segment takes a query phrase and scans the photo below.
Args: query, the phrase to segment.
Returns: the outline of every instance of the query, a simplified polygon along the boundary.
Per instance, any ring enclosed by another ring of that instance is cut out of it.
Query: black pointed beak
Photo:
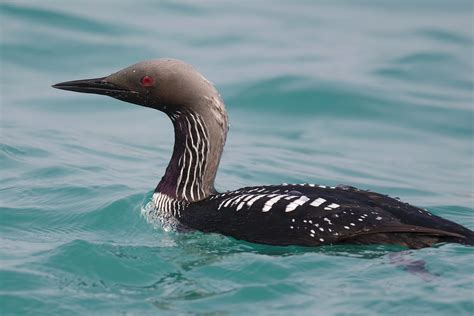
[[[115,97],[119,95],[130,94],[136,94],[136,92],[126,88],[121,87],[115,84],[111,83],[107,81],[107,77],[100,78],[88,79],[70,81],[59,83],[52,85],[53,88],[78,92],[84,93],[88,93],[106,95],[110,96]]]

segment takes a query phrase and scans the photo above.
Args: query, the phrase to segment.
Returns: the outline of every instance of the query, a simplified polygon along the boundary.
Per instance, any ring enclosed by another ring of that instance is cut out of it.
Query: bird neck
[[[172,156],[165,173],[158,185],[155,192],[163,193],[175,199],[190,202],[198,201],[206,198],[216,192],[214,186],[214,182],[226,138],[228,128],[227,115],[223,103],[218,99],[212,99],[219,101],[218,106],[208,112],[188,111],[179,111],[168,114],[174,125],[175,137],[174,147]]]

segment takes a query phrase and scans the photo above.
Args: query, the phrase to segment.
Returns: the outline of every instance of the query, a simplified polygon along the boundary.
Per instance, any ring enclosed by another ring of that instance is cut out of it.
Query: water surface
[[[206,2],[142,1],[18,1],[0,3],[1,53],[0,311],[1,315],[93,315],[215,314],[398,315],[472,315],[474,308],[473,249],[454,244],[404,253],[403,260],[424,262],[426,275],[408,272],[389,255],[401,248],[340,246],[314,248],[276,247],[251,244],[218,235],[168,233],[147,223],[139,214],[167,166],[173,143],[171,124],[161,113],[99,96],[74,94],[49,88],[53,82],[103,76],[141,60],[169,56],[191,62],[215,84],[224,98],[232,123],[216,184],[220,191],[259,184],[310,182],[331,185],[343,183],[392,195],[474,229],[473,123],[474,47],[473,3],[469,1],[320,1]]]

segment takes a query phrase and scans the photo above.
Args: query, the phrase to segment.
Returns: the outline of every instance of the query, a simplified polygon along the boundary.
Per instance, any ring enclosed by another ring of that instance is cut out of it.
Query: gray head
[[[219,94],[209,81],[204,78],[194,67],[182,61],[168,58],[159,59],[140,62],[105,77],[64,82],[53,85],[54,88],[79,92],[107,95],[120,100],[159,110],[169,114],[179,111],[184,112],[188,111],[201,112],[206,109],[198,108],[206,104],[205,100],[215,98],[217,102],[222,104]]]

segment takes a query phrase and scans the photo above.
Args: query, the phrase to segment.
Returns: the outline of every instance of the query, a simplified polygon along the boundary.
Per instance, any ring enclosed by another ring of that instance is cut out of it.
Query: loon
[[[165,113],[173,122],[175,137],[173,153],[164,175],[154,191],[151,211],[148,216],[163,219],[174,220],[179,227],[210,233],[218,233],[254,243],[285,246],[291,245],[308,246],[317,246],[333,244],[392,244],[416,249],[431,246],[438,243],[449,242],[474,245],[474,231],[453,222],[434,215],[425,209],[419,208],[382,194],[341,185],[335,187],[311,184],[288,184],[247,187],[222,193],[216,191],[214,183],[229,126],[227,113],[220,95],[211,83],[192,66],[180,60],[164,58],[140,62],[105,77],[64,82],[53,85],[54,88],[78,92],[105,95],[127,102],[158,110]]]

